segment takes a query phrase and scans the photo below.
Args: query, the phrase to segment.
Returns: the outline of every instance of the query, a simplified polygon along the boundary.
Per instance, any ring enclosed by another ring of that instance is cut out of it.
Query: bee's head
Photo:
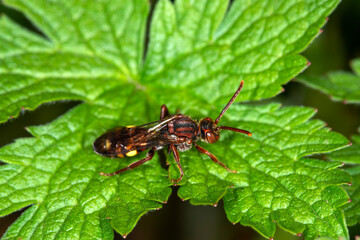
[[[219,129],[214,122],[210,117],[206,117],[206,118],[200,120],[199,126],[200,138],[204,141],[211,144],[216,142],[219,138]]]
[[[226,106],[223,109],[215,121],[208,117],[205,118],[200,120],[199,127],[200,136],[201,140],[202,140],[208,143],[214,143],[218,140],[220,135],[219,132],[222,129],[238,132],[246,134],[249,136],[253,135],[249,132],[249,131],[241,129],[226,126],[222,126],[218,127],[217,125],[221,118],[233,102],[240,92],[244,83],[242,80],[239,87]]]

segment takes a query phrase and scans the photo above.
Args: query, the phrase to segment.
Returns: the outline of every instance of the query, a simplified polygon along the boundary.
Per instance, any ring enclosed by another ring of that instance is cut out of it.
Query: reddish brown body
[[[101,155],[109,157],[120,157],[120,158],[130,155],[131,156],[135,155],[144,150],[150,148],[156,148],[153,150],[158,150],[168,145],[173,144],[181,151],[184,151],[187,145],[191,146],[191,142],[199,140],[198,131],[198,123],[187,116],[180,114],[163,119],[168,122],[162,124],[160,120],[157,127],[149,131],[151,128],[143,126],[120,127],[110,130],[95,140],[94,144],[93,144],[95,152]]]
[[[164,104],[161,108],[160,121],[138,126],[121,127],[108,131],[95,140],[93,147],[95,152],[101,155],[109,157],[132,157],[145,150],[150,149],[145,158],[135,162],[124,168],[112,173],[100,173],[101,175],[110,176],[115,175],[134,168],[152,159],[156,150],[162,149],[163,147],[168,146],[174,157],[181,174],[180,178],[172,181],[177,182],[181,180],[184,173],[180,161],[180,157],[178,151],[187,151],[194,145],[198,151],[207,155],[215,162],[219,164],[227,170],[231,172],[236,172],[227,167],[212,154],[197,144],[196,141],[201,140],[210,143],[215,143],[219,138],[219,131],[222,129],[244,133],[251,136],[251,133],[245,130],[224,126],[217,127],[217,124],[230,105],[231,105],[241,90],[243,84],[242,80],[239,88],[215,121],[208,117],[202,119],[198,122],[187,116],[182,114],[170,115],[168,109]]]

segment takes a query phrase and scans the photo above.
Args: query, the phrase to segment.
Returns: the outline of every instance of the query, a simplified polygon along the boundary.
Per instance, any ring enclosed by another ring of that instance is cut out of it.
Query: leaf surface
[[[52,239],[59,237],[78,239],[112,238],[111,223],[114,228],[123,234],[130,232],[142,214],[161,207],[160,202],[166,201],[171,192],[166,171],[160,167],[159,161],[153,160],[152,164],[144,166],[136,171],[126,173],[120,177],[107,178],[99,175],[99,171],[113,171],[129,164],[129,160],[119,160],[103,158],[95,154],[92,149],[92,140],[105,130],[104,126],[116,124],[117,119],[113,117],[114,108],[94,105],[82,104],[50,124],[44,126],[30,127],[29,131],[35,138],[18,139],[15,143],[3,147],[0,151],[0,158],[5,162],[10,164],[1,166],[1,215],[5,215],[31,204],[35,204],[20,217],[10,228],[4,238],[8,239],[19,238],[38,238],[46,236]],[[128,98],[130,94],[136,97],[142,93],[128,90],[126,94],[119,95],[117,91],[107,92],[103,97],[104,101],[112,99],[122,104],[114,109],[128,110],[126,104],[121,99]],[[130,102],[131,106],[138,106],[139,111],[144,110],[145,103],[134,103]],[[94,235],[88,235],[87,229],[94,228]],[[136,117],[130,120],[136,121]]]
[[[81,100],[91,102],[107,90],[115,87],[121,82],[133,81],[138,78],[143,54],[145,27],[148,11],[148,5],[146,1],[115,1],[111,0],[99,1],[46,1],[34,0],[30,1],[16,0],[5,1],[24,12],[33,22],[49,39],[46,39],[29,32],[18,26],[5,17],[0,18],[0,76],[1,80],[0,89],[0,96],[2,100],[0,104],[0,123],[19,114],[20,110],[28,109],[32,110],[44,102],[66,99]]]
[[[219,99],[228,98],[239,83],[239,79],[244,79],[247,84],[238,100],[254,100],[272,97],[281,92],[281,85],[305,69],[307,62],[305,58],[296,54],[302,51],[319,32],[319,28],[323,25],[328,14],[337,5],[338,1],[278,1],[274,0],[258,1],[249,1],[243,0],[235,1],[226,13],[227,1],[222,0],[212,1],[194,1],[184,0],[176,1],[175,6],[166,0],[160,0],[155,10],[151,25],[149,49],[145,62],[143,79],[145,83],[151,82],[179,92],[187,91],[186,95],[195,96],[206,101],[214,102]],[[213,93],[209,99],[209,92]]]
[[[179,177],[171,156],[169,173],[160,166],[158,154],[151,161],[131,171],[112,177],[99,176],[99,171],[112,172],[146,156],[145,152],[133,158],[111,159],[96,155],[91,147],[94,139],[108,129],[117,126],[138,125],[158,119],[160,106],[166,102],[171,112],[180,108],[182,112],[198,119],[208,115],[215,118],[243,78],[246,82],[238,102],[268,98],[280,93],[282,85],[306,68],[307,60],[299,54],[318,33],[326,18],[339,2],[338,0],[274,1],[250,1],[239,0],[230,5],[228,1],[197,1],[179,0],[174,4],[166,0],[160,0],[155,8],[150,27],[150,42],[145,55],[145,29],[149,10],[148,1],[83,0],[78,1],[7,0],[6,3],[25,13],[43,35],[31,33],[4,17],[0,18],[0,121],[4,122],[26,108],[31,110],[43,103],[59,100],[83,100],[81,104],[49,124],[27,128],[34,137],[21,139],[0,149],[0,160],[8,164],[0,166],[0,215],[6,215],[25,207],[30,206],[5,234],[4,239],[60,239],[113,239],[113,229],[123,235],[129,234],[143,214],[161,207],[167,200],[171,191],[169,178]],[[212,146],[205,146],[231,168],[238,170],[238,174],[231,174],[194,150],[180,154],[186,175],[179,190],[179,196],[195,204],[215,204],[224,196],[225,210],[230,221],[251,226],[267,237],[273,237],[276,224],[293,233],[304,232],[311,239],[320,235],[349,237],[340,207],[348,200],[347,194],[337,185],[349,182],[349,175],[338,169],[339,164],[303,158],[308,155],[332,151],[346,146],[348,141],[340,135],[329,131],[321,121],[308,121],[315,111],[308,108],[281,108],[276,104],[257,106],[237,106],[233,105],[221,120],[221,124],[248,129],[254,133],[253,138],[225,131],[220,141]],[[303,208],[307,213],[296,211]]]
[[[332,72],[328,73],[326,77],[310,76],[306,76],[299,78],[299,81],[311,87],[319,90],[329,95],[334,100],[346,103],[360,104],[360,59],[356,59],[351,62],[351,66],[354,72],[352,73],[341,71]],[[360,222],[360,145],[360,135],[354,135],[352,138],[352,145],[345,149],[331,153],[327,155],[330,160],[341,162],[346,165],[345,170],[352,176],[352,180],[346,188],[345,188],[350,197],[350,203],[343,207],[346,218],[347,225],[354,225]]]
[[[346,218],[347,225],[354,225],[360,222],[360,161],[360,135],[354,135],[352,138],[352,145],[349,147],[332,153],[328,155],[329,159],[341,162],[348,167],[344,169],[352,176],[352,180],[353,181],[349,182],[349,186],[345,187],[346,190],[350,196],[351,202],[343,207]]]
[[[204,146],[226,164],[230,169],[237,170],[237,174],[230,173],[204,155],[194,158],[192,153],[183,153],[183,164],[186,175],[187,182],[179,188],[178,194],[183,199],[189,199],[192,204],[216,204],[223,197],[225,211],[229,220],[234,223],[240,222],[242,225],[251,226],[267,238],[273,237],[277,224],[281,227],[296,234],[305,232],[309,239],[314,239],[318,236],[340,236],[347,238],[347,232],[346,225],[341,212],[338,207],[347,203],[349,196],[337,185],[347,183],[351,180],[349,175],[338,168],[342,163],[329,163],[312,159],[300,158],[315,153],[326,152],[341,148],[348,143],[347,139],[336,133],[330,132],[320,120],[307,121],[316,112],[309,108],[292,107],[280,108],[278,104],[271,104],[262,106],[232,106],[220,124],[250,130],[253,135],[250,139],[247,135],[226,132],[222,131],[223,136],[215,146]]]
[[[314,76],[303,76],[297,80],[309,86],[329,95],[333,100],[338,101],[343,101],[346,103],[360,103],[360,59],[356,59],[352,61],[351,66],[355,74],[349,72],[341,71],[332,72],[328,73],[326,77]]]

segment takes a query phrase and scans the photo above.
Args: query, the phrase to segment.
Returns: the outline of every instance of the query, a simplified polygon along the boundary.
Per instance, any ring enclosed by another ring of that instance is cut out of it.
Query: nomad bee
[[[215,121],[208,117],[202,119],[198,122],[190,117],[182,114],[170,115],[166,106],[162,104],[161,109],[160,120],[158,121],[137,126],[118,127],[105,133],[95,140],[93,147],[95,152],[103,156],[114,158],[132,157],[145,150],[150,149],[147,154],[146,157],[131,164],[124,168],[112,173],[106,173],[100,172],[101,175],[108,176],[116,175],[128,170],[133,169],[152,159],[156,151],[168,146],[169,150],[173,155],[180,172],[180,178],[176,180],[171,180],[178,183],[182,178],[184,174],[180,161],[179,152],[187,151],[194,145],[199,152],[207,155],[215,162],[230,172],[235,173],[236,171],[229,169],[225,164],[220,161],[212,154],[197,144],[196,141],[201,140],[211,144],[216,142],[219,138],[220,134],[220,130],[229,130],[246,134],[249,136],[253,135],[248,131],[226,126],[216,126],[221,118],[233,102],[240,92],[243,86],[244,81],[241,81],[240,86],[216,119]]]

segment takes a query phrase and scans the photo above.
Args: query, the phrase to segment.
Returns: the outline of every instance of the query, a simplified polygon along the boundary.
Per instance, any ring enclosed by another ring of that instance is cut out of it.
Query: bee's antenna
[[[252,136],[251,132],[250,132],[246,130],[234,128],[232,127],[222,126],[218,128],[221,129],[229,130],[242,133],[246,134],[251,137]]]
[[[219,116],[217,118],[214,123],[215,123],[216,126],[217,124],[218,123],[220,119],[224,114],[230,106],[234,101],[240,92],[243,86],[244,82],[242,79],[239,87],[228,103],[221,112]]]

